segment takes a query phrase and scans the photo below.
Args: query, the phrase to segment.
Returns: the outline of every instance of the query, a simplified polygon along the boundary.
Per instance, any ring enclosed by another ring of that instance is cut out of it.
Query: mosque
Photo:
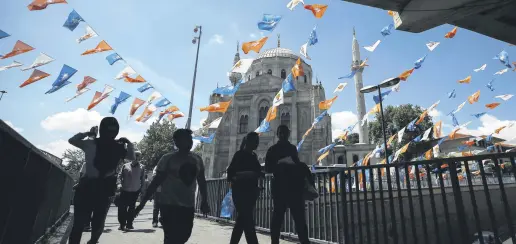
[[[277,47],[260,52],[258,56],[253,62],[246,74],[232,73],[228,76],[233,86],[242,79],[245,81],[233,97],[212,94],[209,98],[209,104],[232,100],[231,105],[225,113],[209,113],[206,124],[222,117],[218,128],[208,129],[208,134],[216,133],[215,138],[211,144],[204,144],[202,154],[205,165],[206,174],[208,178],[220,177],[228,166],[234,154],[239,148],[243,138],[246,134],[258,128],[261,122],[266,116],[274,97],[281,88],[281,84],[287,76],[299,57],[292,50],[280,47],[279,34]],[[318,107],[319,102],[326,100],[325,89],[320,81],[313,82],[313,74],[312,67],[301,59],[305,75],[297,78],[295,86],[297,90],[285,94],[284,103],[278,107],[277,118],[270,123],[271,131],[261,134],[259,147],[256,151],[261,164],[265,163],[266,150],[277,142],[276,130],[279,125],[287,125],[291,130],[290,142],[296,146],[306,131],[310,128],[315,117],[319,116],[321,112]],[[299,152],[299,159],[307,164],[314,164],[318,157],[318,150],[332,143],[332,134],[331,117],[327,114],[314,128],[304,142]],[[345,146],[337,146],[335,152],[320,164],[325,165],[347,162],[346,158],[352,158]],[[360,119],[365,112],[365,104],[362,94],[356,94],[362,99],[358,107]],[[360,142],[367,142],[367,129],[360,127]],[[358,51],[358,63],[360,58],[359,56],[358,43],[354,44],[354,57]],[[233,64],[240,60],[238,45],[237,52],[234,57]],[[368,144],[366,148],[360,147],[366,154],[373,146]],[[362,86],[361,70],[360,74],[358,91]]]

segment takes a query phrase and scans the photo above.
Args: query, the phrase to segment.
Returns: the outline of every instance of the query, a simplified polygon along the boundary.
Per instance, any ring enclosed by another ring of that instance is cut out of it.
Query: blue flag
[[[194,140],[198,140],[204,143],[211,144],[215,136],[215,133],[211,134],[209,137],[201,136],[197,136],[193,137]]]
[[[63,26],[71,31],[75,31],[73,30],[78,26],[81,21],[85,21],[84,20],[75,10],[72,10],[67,19],[63,25]]]
[[[346,79],[354,77],[357,71],[358,70],[353,69],[355,70],[352,70],[350,74],[349,74],[345,76],[337,78],[339,79]]]
[[[71,82],[70,81],[66,81],[56,86],[51,86],[53,87],[44,94],[49,94],[57,91],[63,87],[69,84],[71,84]]]
[[[459,126],[459,123],[454,113],[449,114],[453,117],[452,118],[453,126],[455,127]]]
[[[449,93],[448,94],[448,98],[455,98],[456,96],[456,91],[454,88],[453,91]]]
[[[52,85],[54,87],[59,86],[67,81],[77,72],[77,70],[65,64],[62,68],[59,75],[56,79]]]
[[[416,61],[414,64],[414,68],[417,69],[421,68],[421,67],[425,60],[427,56],[426,54],[425,56],[424,56]]]
[[[467,147],[468,146],[462,145],[460,146],[456,149],[460,152],[464,151]]]
[[[493,144],[492,146],[488,146],[487,149],[488,152],[494,152],[495,150],[495,148]]]
[[[171,103],[168,99],[164,98],[162,99],[154,105],[157,107],[164,107],[170,105],[168,104],[172,104]]]
[[[141,93],[142,93],[154,87],[149,83],[147,83],[145,84],[139,88],[137,90]]]
[[[318,41],[316,30],[316,25],[311,32],[309,37],[308,44],[310,46],[314,45],[319,42]]]
[[[240,81],[240,82],[235,85],[236,86],[230,85],[222,87],[219,87],[214,90],[213,89],[213,94],[218,94],[223,95],[232,96],[236,93],[240,86],[242,81]]]
[[[394,26],[393,24],[389,24],[388,26],[384,27],[381,31],[382,36],[385,37],[391,34],[391,30],[395,27]]]
[[[503,50],[496,56],[492,59],[497,59],[505,66],[509,68],[513,68],[512,67],[509,60],[509,54],[504,50]]]
[[[294,84],[294,82],[293,77],[291,72],[285,79],[282,84],[282,88],[284,93],[291,91],[292,91],[296,90]]]
[[[106,59],[110,65],[112,65],[118,61],[123,59],[116,53],[114,53],[109,55],[106,58]]]
[[[485,112],[481,112],[483,113],[472,114],[472,116],[476,117],[477,119],[481,117],[487,113]]]
[[[0,31],[0,39],[2,39],[10,36],[11,35],[1,30]]]
[[[420,135],[418,136],[411,141],[415,142],[416,142],[416,143],[421,141],[422,136]]]
[[[442,138],[438,141],[437,145],[441,145],[448,137],[449,136],[446,136]]]
[[[381,94],[382,98],[381,101],[382,99],[382,103],[385,98],[386,97],[393,91],[391,90],[387,90],[389,91],[386,91],[382,93]],[[379,96],[375,95],[374,97],[373,95],[373,99],[376,104],[380,103],[380,99]]]
[[[487,136],[485,140],[487,142],[491,142],[492,140],[492,135],[494,134],[491,134]]]
[[[126,101],[131,95],[122,91],[121,91],[119,96],[115,98],[115,103],[111,106],[110,113],[113,114],[115,113],[118,106],[120,104]]]
[[[268,122],[264,119],[261,123],[259,127],[255,130],[255,132],[260,133],[264,133],[270,131],[270,123]]]
[[[323,148],[319,149],[318,153],[320,154],[324,154],[326,152],[333,149],[336,145],[337,144],[333,143]]]
[[[273,31],[276,27],[279,22],[282,18],[283,17],[279,16],[268,14],[264,14],[263,17],[262,21],[258,22],[258,29],[266,31]]]
[[[304,139],[303,139],[298,143],[297,147],[297,151],[299,152],[304,141]]]
[[[408,131],[415,131],[417,127],[415,123],[416,123],[418,119],[415,119],[409,123],[406,128],[407,128]]]
[[[495,90],[493,84],[491,83],[493,83],[495,79],[492,79],[487,85],[486,83],[486,87],[492,91],[494,91]]]
[[[315,118],[313,123],[312,126],[314,126],[321,121],[324,117],[325,116],[327,115],[327,110],[323,112],[319,115],[319,116]]]

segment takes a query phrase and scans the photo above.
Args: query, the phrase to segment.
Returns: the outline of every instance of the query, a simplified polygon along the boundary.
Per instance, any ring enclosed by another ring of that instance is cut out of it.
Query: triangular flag
[[[11,35],[1,30],[0,31],[0,39],[2,39],[10,36]]]
[[[296,63],[291,70],[292,73],[295,79],[296,78],[299,76],[303,76],[304,74],[304,70],[302,65],[301,60],[299,57],[296,62]]]
[[[87,110],[91,110],[93,108],[106,98],[108,97],[110,93],[114,90],[114,88],[108,85],[105,85],[105,87],[102,93],[101,93],[97,91],[90,103]]]
[[[347,85],[347,83],[340,83],[334,91],[334,93],[341,92],[342,92]]]
[[[86,50],[85,52],[80,55],[87,55],[102,52],[106,51],[113,50],[104,40],[97,45],[95,49]]]
[[[440,43],[441,42],[436,42],[432,41],[426,44],[426,45],[429,50],[432,51],[436,48],[437,48],[437,47]]]
[[[145,101],[141,99],[137,98],[136,97],[132,104],[130,109],[129,116],[130,117],[132,117],[139,108],[144,104],[145,104]]]
[[[254,60],[255,59],[240,59],[238,62],[233,65],[230,72],[239,73],[247,73],[248,70],[251,66]]]
[[[502,70],[501,70],[495,73],[494,75],[501,75],[505,73],[510,69],[507,68]]]
[[[119,80],[129,76],[137,74],[136,73],[136,72],[132,67],[128,66],[127,66],[114,78],[118,80]]]
[[[222,113],[226,112],[229,107],[231,103],[231,100],[226,102],[221,102],[209,105],[210,106],[200,108],[201,113],[202,112],[204,111],[211,112],[218,112]]]
[[[471,82],[471,78],[473,77],[469,76],[464,79],[458,81],[458,83],[465,84],[463,83],[469,84]]]
[[[80,43],[88,39],[95,37],[99,36],[98,35],[88,24],[85,29],[86,29],[86,33],[75,41],[77,41],[77,43]]]
[[[304,6],[304,1],[302,0],[292,0],[287,4],[287,9],[288,7],[291,11],[300,3],[302,3]]]
[[[468,97],[468,101],[471,105],[472,104],[476,102],[478,102],[480,95],[480,90],[479,90],[473,94],[472,95]]]
[[[5,59],[11,57],[28,52],[32,50],[34,50],[34,48],[21,41],[18,40],[12,50],[12,51],[2,56],[0,54],[1,58],[1,59]]]
[[[82,82],[78,85],[77,86],[77,92],[79,92],[79,91],[84,89],[90,84],[94,83],[96,80],[95,78],[88,76],[84,76],[84,78]]]
[[[81,95],[90,90],[89,88],[85,88],[79,91],[72,97],[66,100],[66,102],[68,102],[76,98]]]
[[[280,89],[280,90],[276,95],[273,100],[273,106],[278,106],[284,103],[284,94],[283,89]]]
[[[322,101],[318,104],[320,105],[318,106],[320,110],[326,110],[330,109],[333,104],[337,98],[339,96],[334,96],[333,98],[328,100]]]
[[[135,120],[138,122],[142,122],[142,123],[147,121],[157,109],[154,105],[149,105],[151,106],[147,106],[140,116]]]
[[[374,51],[378,46],[381,42],[381,40],[377,40],[372,46],[367,46],[363,48],[370,52],[374,52]]]
[[[174,119],[183,117],[185,116],[182,112],[179,112],[170,114],[169,115],[168,117],[169,121],[173,121]],[[215,134],[216,133],[211,134],[214,136]]]
[[[115,103],[111,106],[110,113],[113,114],[115,113],[118,106],[119,105],[127,100],[127,99],[132,96],[122,91],[121,91],[118,97],[115,98]]]
[[[310,60],[312,59],[308,56],[307,51],[307,49],[308,43],[306,43],[302,45],[300,50],[300,54],[304,56],[306,59]]]
[[[327,9],[328,5],[320,4],[314,4],[310,5],[305,5],[304,8],[308,10],[311,10],[313,14],[316,18],[322,18],[324,14]]]
[[[485,64],[480,67],[481,68],[474,69],[474,72],[484,71],[486,69],[487,65],[488,64]]]
[[[12,63],[6,66],[4,66],[0,67],[0,71],[4,71],[9,69],[22,66],[23,64],[19,62],[15,61],[12,62]]]
[[[151,104],[155,100],[161,97],[162,97],[161,93],[160,93],[156,91],[154,91],[149,97],[147,100],[147,103]]]
[[[501,104],[499,103],[491,103],[486,105],[485,104],[486,108],[493,109],[499,106]]]
[[[451,39],[451,38],[455,37],[456,34],[458,29],[457,27],[454,27],[450,32],[446,33],[445,38]]]
[[[53,4],[63,3],[67,3],[66,0],[34,0],[32,3],[27,6],[30,11],[40,10],[45,9],[48,5]]]
[[[273,120],[277,117],[277,106],[272,106],[268,111],[265,119],[268,123],[269,122]]]
[[[118,61],[121,60],[123,60],[120,55],[117,54],[119,53],[113,53],[109,55],[106,58],[106,59],[110,65],[112,65]]]
[[[124,80],[127,82],[132,83],[144,83],[147,81],[140,75],[139,74],[136,78],[132,78],[127,76]]]
[[[503,99],[501,100],[507,101],[513,97],[515,95],[510,94],[507,94],[503,95],[499,95],[494,97],[496,98]]]
[[[248,54],[250,50],[251,51],[256,51],[254,52],[259,53],[261,49],[266,42],[268,38],[269,37],[264,37],[256,41],[254,41],[246,42],[242,44],[242,49],[245,54]]]
[[[264,14],[262,20],[263,21],[258,22],[258,29],[266,31],[271,31],[271,32],[275,29],[279,22],[282,18],[283,17],[275,15],[269,14]]]
[[[45,78],[51,75],[49,74],[44,72],[37,69],[34,69],[34,70],[29,78],[20,85],[20,89],[21,88],[28,85]]]
[[[71,31],[75,31],[73,30],[78,26],[81,21],[85,21],[84,20],[75,10],[72,10],[69,15],[63,26]],[[52,0],[51,0],[49,1],[54,1]]]
[[[404,81],[406,81],[411,75],[415,69],[416,68],[412,68],[412,69],[405,71],[397,77]]]
[[[21,70],[24,71],[42,66],[46,64],[50,63],[55,60],[51,57],[44,53],[40,53],[40,54],[35,60],[29,67],[22,68]]]

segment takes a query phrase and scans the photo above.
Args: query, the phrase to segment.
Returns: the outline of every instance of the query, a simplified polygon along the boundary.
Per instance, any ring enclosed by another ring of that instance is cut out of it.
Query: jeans
[[[258,194],[258,190],[233,188],[233,195],[232,195],[237,214],[236,222],[232,234],[230,244],[238,244],[240,240],[243,233],[245,233],[246,240],[248,244],[258,244],[253,213],[255,207]]]
[[[162,224],[164,235],[164,244],[182,244],[186,243],[189,239],[191,235],[193,226],[194,218],[194,208],[177,206],[171,205],[161,205],[159,206],[162,216]]]
[[[156,223],[161,222],[159,218],[160,209],[159,206],[160,193],[158,192],[157,191],[154,195],[153,212],[153,218],[152,222],[153,224]]]
[[[88,186],[76,190],[74,198],[74,218],[72,230],[69,239],[69,244],[80,244],[83,231],[86,224],[91,220],[91,237],[90,241],[94,243],[98,242],[103,231],[106,218],[111,202],[108,195],[104,194],[95,187],[93,187],[89,183]]]
[[[134,218],[134,213],[135,209],[136,201],[139,195],[139,191],[135,192],[131,192],[121,191],[120,196],[120,202],[118,208],[118,220],[120,224],[120,226],[124,227],[127,226],[132,226]]]
[[[306,224],[305,207],[305,203],[302,194],[290,194],[284,191],[283,194],[279,194],[273,195],[273,202],[274,206],[271,227],[271,244],[279,244],[280,234],[281,229],[285,214],[287,208],[289,208],[295,223],[295,227],[298,234],[298,237],[301,244],[310,244],[308,233],[308,229]]]

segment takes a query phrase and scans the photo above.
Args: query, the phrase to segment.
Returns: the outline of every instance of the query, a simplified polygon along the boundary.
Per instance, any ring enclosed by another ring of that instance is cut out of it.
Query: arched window
[[[281,115],[280,119],[280,123],[281,125],[285,125],[290,127],[290,113],[288,112],[283,112]]]
[[[258,71],[256,71],[256,77],[260,76],[260,72]]]
[[[248,79],[248,81],[251,80],[251,76],[249,74],[248,77],[247,81]]]
[[[267,74],[272,75],[272,70],[270,69],[268,69]]]
[[[304,83],[307,83],[307,75],[304,75]]]
[[[343,157],[342,155],[338,157],[337,163],[340,164],[344,164],[344,155]]]
[[[286,77],[286,73],[285,69],[282,69],[281,72],[281,79],[285,79]]]
[[[247,133],[248,127],[248,115],[241,115],[239,123],[239,130],[238,130],[240,134]]]
[[[258,110],[258,124],[262,124],[260,123],[266,118],[268,110],[269,110],[270,106],[268,101],[264,100],[263,100],[259,103]]]

